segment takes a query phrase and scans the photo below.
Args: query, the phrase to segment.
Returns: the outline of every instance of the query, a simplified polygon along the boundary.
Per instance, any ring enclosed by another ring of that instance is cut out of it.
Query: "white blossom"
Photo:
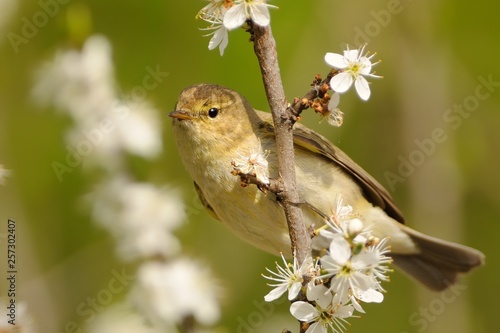
[[[315,306],[308,302],[300,301],[295,302],[290,306],[290,311],[295,318],[301,321],[311,323],[305,333],[327,333],[329,328],[335,333],[345,331],[346,318],[352,317],[354,310],[353,306],[348,304],[349,300],[345,298],[341,298],[338,294],[333,295],[324,285],[317,285],[307,289],[307,298],[310,302],[314,302]]]
[[[268,165],[267,157],[270,152],[268,151],[262,152],[259,146],[259,150],[256,152],[250,152],[250,155],[245,155],[238,153],[240,157],[232,162],[234,170],[238,171],[243,174],[254,176],[260,182],[264,184],[269,184]]]
[[[113,179],[101,185],[91,197],[93,204],[93,213],[94,219],[109,230],[116,238],[119,254],[126,260],[131,260],[138,257],[169,256],[177,252],[181,247],[176,237],[172,235],[172,231],[182,224],[185,215],[183,205],[177,192],[166,187],[160,188],[148,183],[133,182],[124,177],[117,176]]]
[[[267,4],[265,0],[234,0],[234,5],[230,8],[228,10],[224,17],[223,21],[224,25],[228,30],[232,30],[242,26],[247,19],[251,19],[254,23],[260,26],[267,26],[270,22],[270,18],[269,7],[276,7]]]
[[[368,54],[363,54],[365,45],[359,49],[353,50],[346,49],[343,55],[335,53],[327,53],[325,56],[325,61],[331,66],[340,70],[341,72],[334,76],[330,81],[330,85],[333,90],[339,93],[347,91],[351,86],[353,81],[358,94],[362,100],[368,100],[370,96],[370,89],[369,84],[365,77],[379,78],[380,77],[371,73],[372,66],[379,62],[372,64],[371,59],[375,54],[368,56]]]
[[[330,283],[330,289],[342,297],[346,296],[350,293],[357,295],[358,291],[366,291],[370,289],[375,289],[377,285],[376,281],[365,272],[378,264],[378,259],[374,253],[369,251],[364,251],[358,254],[352,254],[351,246],[343,236],[339,235],[333,239],[330,246],[329,253],[321,258],[321,266],[327,272],[324,277],[332,276]]]
[[[197,19],[198,18],[202,19],[210,24],[210,26],[202,30],[208,30],[213,31],[206,36],[212,36],[209,42],[208,48],[211,50],[215,49],[218,45],[221,56],[223,55],[224,51],[228,44],[228,32],[227,28],[223,25],[223,18],[227,11],[225,7],[225,3],[224,0],[212,0],[209,4],[202,8],[197,15]]]
[[[181,258],[169,263],[155,262],[147,262],[140,266],[137,275],[137,283],[132,293],[132,300],[153,323],[182,323],[183,319],[192,316],[198,322],[205,325],[214,324],[220,317],[220,311],[218,303],[218,295],[219,289],[214,282],[213,278],[206,268],[191,260]]]
[[[287,291],[288,291],[288,299],[291,300],[295,299],[301,290],[304,280],[303,276],[306,274],[315,275],[315,267],[311,257],[306,258],[300,266],[299,268],[297,260],[294,256],[293,265],[287,263],[282,254],[282,258],[285,268],[281,267],[276,262],[277,273],[266,268],[267,271],[273,275],[269,276],[263,276],[268,279],[279,283],[267,284],[270,286],[275,287],[264,297],[265,301],[270,302],[277,299]]]
[[[371,235],[371,229],[364,224],[353,212],[352,207],[343,203],[342,197],[338,195],[335,212],[327,222],[328,229],[321,230],[319,234],[325,239],[330,241],[328,253],[321,258],[321,267],[326,272],[319,278],[330,278],[330,289],[342,297],[351,297],[353,306],[360,312],[364,312],[357,303],[357,299],[364,302],[379,302],[383,300],[382,288],[379,282],[388,280],[387,273],[391,271],[387,265],[393,261],[387,255],[390,251],[385,238],[381,240]]]
[[[208,49],[212,50],[218,47],[221,55],[223,55],[224,51],[228,44],[228,31],[242,26],[246,20],[250,19],[256,24],[260,26],[268,26],[270,21],[269,7],[276,7],[266,4],[266,0],[235,0],[231,3],[223,0],[212,0],[200,10],[195,17],[201,19],[211,24],[206,28],[202,29],[212,31],[206,36],[212,36],[209,42]]]
[[[387,245],[388,240],[389,239],[385,238],[381,240],[376,239],[373,241],[375,245],[370,246],[366,249],[374,254],[378,259],[379,263],[371,268],[371,272],[376,279],[382,281],[389,281],[388,273],[393,271],[387,266],[392,263],[393,259],[387,255],[390,253],[390,247],[391,246]],[[383,290],[380,286],[378,289]]]
[[[329,238],[333,238],[337,234],[346,234],[349,232],[347,230],[349,222],[354,217],[352,205],[344,204],[343,199],[341,195],[337,195],[336,197],[335,212],[325,221],[327,226],[332,230],[324,229],[320,230],[320,235]]]

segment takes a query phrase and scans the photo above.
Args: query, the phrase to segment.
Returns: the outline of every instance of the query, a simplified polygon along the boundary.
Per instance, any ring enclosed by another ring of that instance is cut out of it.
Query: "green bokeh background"
[[[500,87],[480,91],[491,94],[460,117],[460,125],[454,128],[442,118],[454,104],[473,103],[479,76],[500,82],[499,54],[500,46],[499,3],[491,0],[479,2],[461,0],[423,1],[286,1],[278,0],[271,2],[281,8],[272,11],[272,26],[277,42],[282,76],[288,99],[304,94],[316,73],[326,74],[329,70],[322,59],[326,52],[340,52],[345,44],[369,43],[367,49],[378,52],[376,58],[384,60],[375,68],[385,79],[372,81],[372,98],[362,103],[352,90],[343,96],[340,107],[346,115],[341,129],[318,123],[318,117],[311,112],[304,114],[302,121],[330,139],[385,185],[387,172],[397,173],[402,159],[425,157],[413,172],[395,185],[391,192],[405,214],[409,225],[425,232],[481,249],[487,256],[487,265],[462,280],[456,293],[430,293],[398,272],[392,274],[385,300],[381,305],[366,305],[367,314],[360,320],[353,319],[349,332],[494,332],[498,326],[498,273],[500,197],[499,193]],[[41,110],[30,97],[36,70],[60,48],[77,47],[88,33],[74,20],[88,10],[93,24],[88,32],[105,35],[112,43],[117,82],[124,95],[143,82],[147,67],[158,67],[170,75],[146,97],[161,114],[164,125],[164,153],[152,164],[139,160],[130,161],[139,178],[159,184],[168,184],[182,189],[190,219],[177,233],[187,254],[210,265],[224,289],[220,327],[228,332],[247,332],[250,325],[258,332],[279,332],[286,327],[295,331],[297,326],[288,313],[288,303],[261,306],[263,296],[270,290],[260,276],[266,266],[273,267],[276,258],[253,248],[238,240],[201,209],[173,143],[170,121],[165,115],[173,109],[178,93],[188,85],[202,82],[217,83],[241,91],[256,108],[268,110],[256,59],[246,33],[242,30],[231,32],[229,45],[223,57],[216,51],[207,51],[208,40],[199,29],[204,23],[194,19],[196,12],[206,3],[197,0],[109,1],[73,1],[57,5],[57,13],[15,52],[7,37],[9,31],[21,35],[24,18],[30,19],[43,8],[36,1],[19,1],[17,10],[0,31],[0,162],[13,171],[5,185],[0,187],[0,232],[5,237],[7,217],[16,220],[18,228],[19,301],[26,301],[40,333],[78,332],[94,317],[77,315],[76,308],[98,294],[112,278],[113,270],[134,274],[135,266],[122,264],[115,255],[113,242],[108,234],[91,221],[89,212],[82,199],[92,188],[93,179],[79,167],[59,182],[50,164],[65,160],[64,132],[72,124],[70,119],[49,109]],[[442,128],[447,138],[426,156],[421,154],[415,140],[427,142],[435,128]],[[113,296],[116,303],[127,295],[125,291]],[[5,254],[0,260],[3,274],[6,260]],[[5,296],[5,285],[2,281],[0,296]],[[105,308],[98,304],[93,312],[98,313]]]

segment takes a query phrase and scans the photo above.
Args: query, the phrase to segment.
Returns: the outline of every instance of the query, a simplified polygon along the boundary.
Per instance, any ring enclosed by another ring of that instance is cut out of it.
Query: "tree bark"
[[[253,24],[253,33],[254,50],[259,62],[265,90],[271,111],[274,124],[277,150],[278,170],[281,191],[278,195],[278,199],[284,208],[292,246],[292,252],[300,265],[311,253],[311,239],[304,223],[302,211],[299,205],[300,199],[298,195],[295,170],[293,135],[293,128],[296,118],[292,110],[288,105],[283,88],[277,56],[276,45],[270,26],[262,27]]]

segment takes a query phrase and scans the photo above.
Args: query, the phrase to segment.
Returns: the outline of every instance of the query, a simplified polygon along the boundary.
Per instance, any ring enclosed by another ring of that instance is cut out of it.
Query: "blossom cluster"
[[[158,112],[142,97],[121,96],[117,91],[117,85],[115,81],[111,45],[104,36],[95,35],[88,38],[80,50],[74,49],[61,50],[56,55],[54,60],[44,64],[37,74],[37,80],[32,91],[33,98],[42,105],[51,106],[71,117],[74,126],[67,132],[67,140],[72,150],[85,157],[81,163],[85,166],[97,166],[116,173],[121,168],[126,152],[148,159],[152,159],[158,156],[162,151],[161,124]]]
[[[265,0],[209,0],[209,4],[203,7],[198,13],[196,17],[201,19],[210,24],[205,30],[213,31],[207,35],[212,35],[208,48],[213,51],[218,45],[221,56],[228,44],[228,31],[238,28],[244,25],[247,20],[251,20],[255,24],[259,26],[268,26],[270,22],[270,18],[269,7],[276,7],[267,4]]]
[[[371,235],[370,226],[364,226],[363,222],[354,215],[350,205],[344,205],[342,200],[339,196],[335,213],[326,222],[326,226],[318,232],[319,243],[326,243],[328,248],[324,250],[324,254],[314,260],[310,256],[299,266],[295,258],[293,264],[288,264],[283,257],[284,268],[277,264],[277,272],[269,271],[271,276],[263,276],[274,282],[269,284],[273,288],[265,297],[265,301],[273,301],[288,291],[288,299],[292,301],[290,312],[297,319],[310,325],[305,333],[327,333],[329,327],[334,333],[346,331],[347,318],[358,317],[355,312],[364,313],[361,303],[379,303],[383,301],[383,289],[380,281],[388,281],[387,275],[391,270],[388,266],[392,260],[388,255],[389,247],[385,238],[381,240]],[[304,297],[298,297],[302,291]]]
[[[92,146],[82,158],[85,169],[93,172],[90,176],[101,175],[93,186],[95,190],[86,196],[93,220],[111,234],[115,241],[118,255],[125,261],[134,261],[139,263],[134,284],[124,304],[114,307],[110,313],[92,323],[90,331],[97,332],[122,331],[139,332],[177,332],[177,327],[188,319],[203,325],[212,325],[219,319],[218,289],[206,267],[198,262],[182,255],[180,243],[174,232],[185,220],[184,206],[177,191],[169,187],[137,180],[127,164],[129,154],[151,160],[158,156],[162,149],[161,127],[158,113],[145,102],[144,97],[132,99],[124,98],[117,93],[110,44],[105,36],[90,36],[80,49],[65,49],[58,52],[54,60],[48,63],[40,70],[32,95],[43,105],[54,107],[70,116],[73,122],[66,139],[68,144],[78,148],[78,142],[91,142]],[[130,318],[128,327],[117,317]],[[0,183],[5,174],[0,165]],[[105,126],[106,131],[97,131]],[[116,318],[110,321],[106,318]]]

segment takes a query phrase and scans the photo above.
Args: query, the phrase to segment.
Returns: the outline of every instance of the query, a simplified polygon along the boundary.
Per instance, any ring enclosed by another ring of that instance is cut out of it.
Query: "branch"
[[[301,112],[311,107],[316,108],[313,101],[318,98],[323,99],[330,89],[329,83],[333,76],[337,75],[340,70],[332,69],[324,80],[318,73],[311,85],[312,87],[301,99],[297,98],[295,99],[293,104],[291,107],[293,113],[297,118],[301,113]],[[321,104],[327,103],[327,101],[323,101]]]
[[[311,253],[311,240],[304,223],[302,211],[297,204],[300,200],[297,189],[295,170],[293,136],[293,126],[297,118],[287,104],[281,79],[277,56],[276,45],[270,26],[261,27],[254,24],[251,28],[253,32],[254,51],[258,59],[262,75],[264,86],[271,111],[275,130],[277,152],[279,183],[282,190],[277,197],[284,209],[290,235],[292,250],[300,265]]]
[[[269,183],[264,183],[260,180],[258,178],[255,174],[251,174],[245,173],[237,169],[233,165],[234,169],[231,173],[235,176],[239,176],[241,182],[240,186],[245,187],[252,184],[257,186],[259,190],[261,190],[264,194],[268,191],[277,195],[282,192],[281,182],[275,179],[269,179]]]

